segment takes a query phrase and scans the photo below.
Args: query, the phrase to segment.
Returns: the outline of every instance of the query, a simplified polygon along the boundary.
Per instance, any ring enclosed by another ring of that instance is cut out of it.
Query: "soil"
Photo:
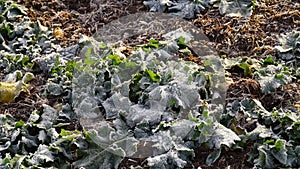
[[[300,5],[297,0],[258,0],[260,7],[254,9],[253,14],[250,18],[230,18],[220,15],[218,9],[212,7],[201,14],[196,19],[189,21],[203,30],[204,34],[209,38],[220,55],[226,55],[226,57],[246,57],[259,59],[264,58],[268,55],[276,56],[276,50],[272,47],[277,44],[276,38],[282,33],[286,33],[294,29],[300,30]],[[99,0],[15,0],[17,3],[25,5],[29,10],[26,12],[32,21],[40,21],[42,25],[53,28],[53,32],[56,38],[60,41],[62,46],[70,46],[76,43],[79,38],[80,34],[91,36],[104,25],[116,19],[126,15],[147,10],[143,5],[142,0],[111,0],[109,1]],[[300,90],[299,83],[296,81],[292,84],[280,88],[275,92],[268,95],[264,95],[260,92],[258,83],[250,77],[243,77],[241,70],[231,70],[235,77],[231,77],[237,80],[228,86],[227,102],[242,96],[247,96],[261,100],[263,105],[267,110],[271,110],[275,107],[279,107],[292,106],[298,103]],[[42,104],[45,103],[55,107],[63,101],[59,97],[49,98],[41,95],[45,89],[46,79],[45,75],[39,74],[31,83],[30,93],[23,92],[13,103],[5,104],[0,103],[0,112],[10,113],[17,119],[26,121],[30,113],[34,110],[42,111]],[[251,164],[247,162],[248,154],[253,146],[250,142],[243,150],[223,150],[220,158],[210,166],[205,164],[206,157],[212,151],[202,146],[195,150],[195,157],[193,161],[193,167],[210,168],[227,168],[227,167],[239,169],[252,168]],[[145,166],[145,161],[142,159],[126,159],[121,163],[120,168],[129,168],[130,165],[138,165]],[[81,128],[76,121],[70,128],[76,129]],[[198,59],[191,56],[188,60],[193,60],[197,63]],[[128,44],[127,56],[132,48]],[[4,78],[0,75],[0,81]]]
[[[34,0],[36,1],[28,0],[16,0],[17,3],[25,5],[29,10],[26,12],[32,21],[40,21],[42,25],[53,28],[53,32],[57,39],[60,40],[63,46],[69,46],[75,44],[79,38],[81,33],[90,36],[96,32],[100,28],[104,25],[116,19],[126,15],[148,10],[143,6],[143,0],[121,0],[123,1],[113,0],[108,1],[102,0],[45,0]]]

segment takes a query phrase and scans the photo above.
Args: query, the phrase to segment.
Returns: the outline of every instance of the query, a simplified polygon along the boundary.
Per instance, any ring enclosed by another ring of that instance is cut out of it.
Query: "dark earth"
[[[189,21],[193,24],[203,30],[204,34],[209,38],[220,55],[225,55],[229,58],[236,57],[245,57],[258,59],[267,57],[267,55],[277,56],[276,51],[270,46],[275,46],[277,42],[277,38],[282,33],[288,32],[295,29],[300,31],[300,3],[296,0],[258,0],[260,7],[254,9],[252,16],[249,18],[230,18],[220,15],[218,9],[213,7],[199,14],[198,18]],[[53,28],[53,33],[62,46],[70,46],[76,43],[79,38],[79,34],[83,34],[91,36],[104,25],[123,16],[139,12],[147,11],[147,8],[143,6],[142,0],[111,0],[109,1],[99,0],[15,0],[17,3],[25,5],[29,10],[26,12],[32,21],[40,21],[42,25]],[[234,83],[228,83],[227,102],[241,97],[246,96],[260,100],[267,110],[271,110],[275,107],[298,106],[300,89],[299,83],[295,81],[291,84],[278,88],[276,92],[266,95],[261,93],[259,84],[250,76],[245,76],[242,69],[229,69]],[[0,112],[9,113],[13,115],[16,119],[26,121],[33,109],[42,111],[42,104],[45,103],[59,110],[64,101],[62,97],[55,97],[49,98],[44,95],[47,75],[37,71],[36,77],[30,84],[29,93],[22,92],[15,102],[6,104],[0,103]],[[254,145],[249,142],[243,149],[237,150],[232,150],[223,148],[221,156],[217,161],[210,166],[205,164],[206,157],[212,152],[204,146],[199,147],[195,152],[195,157],[192,162],[195,167],[200,167],[204,169],[232,168],[237,169],[243,169],[252,168],[251,164],[247,162],[248,154]],[[147,168],[144,159],[127,159],[121,163],[120,168],[128,168],[132,165],[139,165]],[[66,127],[70,130],[81,129],[81,126],[75,120],[71,125]],[[248,126],[249,130],[255,126],[255,122],[240,123],[244,126]],[[187,59],[200,64],[199,59],[194,56],[189,56]],[[123,52],[126,54],[130,53],[130,45],[128,45],[128,50]],[[0,69],[0,80],[3,78]]]

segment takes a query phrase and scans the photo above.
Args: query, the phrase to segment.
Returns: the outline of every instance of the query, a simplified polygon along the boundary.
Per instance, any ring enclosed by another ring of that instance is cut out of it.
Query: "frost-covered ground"
[[[128,168],[191,168],[195,167],[210,168],[261,168],[300,167],[299,124],[299,94],[300,60],[299,3],[291,1],[280,3],[276,1],[202,1],[144,1],[144,8],[141,1],[110,1],[106,4],[99,5],[99,1],[78,1],[77,5],[69,1],[52,1],[48,2],[36,1],[15,1],[26,5],[27,9],[10,1],[0,1],[0,146],[0,162],[1,168],[21,167],[26,168]],[[170,19],[164,14],[136,15],[151,32],[142,31],[131,37],[130,23],[137,20],[129,17],[128,22],[122,23],[122,19],[109,23],[111,21],[140,10],[144,11],[165,12],[190,20]],[[120,42],[110,47],[112,37],[116,37]],[[209,47],[212,52],[203,52],[204,47]],[[188,22],[201,28],[191,26],[186,29]],[[194,30],[199,32],[192,34],[188,31]],[[150,22],[156,16],[157,22]],[[122,31],[127,28],[127,34]]]

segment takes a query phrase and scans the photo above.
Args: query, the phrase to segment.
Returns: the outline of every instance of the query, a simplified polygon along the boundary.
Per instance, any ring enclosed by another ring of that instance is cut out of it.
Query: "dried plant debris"
[[[94,33],[104,25],[122,16],[146,10],[142,4],[141,0],[130,0],[121,1],[115,0],[111,1],[97,0],[81,0],[77,1],[71,0],[65,0],[59,1],[55,0],[51,1],[35,0],[36,1],[26,0],[16,0],[16,2],[25,5],[28,9],[27,13],[29,17],[32,21],[39,21],[44,26],[50,27],[54,28],[53,33],[56,39],[61,41],[63,46],[68,46],[76,44],[79,38],[79,34],[84,34],[90,36]]]
[[[240,79],[239,81],[232,83],[227,91],[227,96],[228,100],[231,100],[242,99],[246,97],[253,98],[260,98],[262,94],[260,89],[260,85],[257,81],[250,79]]]
[[[230,56],[242,56],[240,55],[255,57],[268,54],[275,54],[273,46],[277,43],[274,35],[299,27],[299,4],[287,1],[283,5],[278,1],[266,1],[262,0],[252,1],[222,1],[219,3],[213,0],[207,1],[187,1],[183,0],[182,2],[164,1],[143,1],[151,10],[153,5],[160,9],[163,6],[173,6],[175,12],[178,11],[182,13],[194,11],[194,6],[199,6],[196,8],[202,11],[202,15],[188,14],[196,16],[195,24],[204,29],[205,34],[209,37],[211,41],[216,42],[215,46],[220,53]],[[87,0],[76,3],[72,3],[72,1],[63,1],[59,4],[55,1],[46,2],[40,1],[21,1],[17,1],[26,5],[29,9],[29,15],[32,20],[40,20],[43,25],[55,28],[54,33],[58,39],[63,41],[64,46],[68,46],[77,42],[80,33],[90,36],[107,23],[122,16],[137,12],[146,10],[141,1],[108,1],[102,2]],[[243,19],[239,17],[235,17],[229,18],[220,14],[220,9],[238,9],[228,7],[232,5],[235,6],[248,6],[252,13],[251,17]],[[280,13],[280,11],[287,11],[284,9],[289,9],[290,13]],[[210,6],[215,3],[214,7]],[[45,9],[40,7],[45,6]],[[119,10],[117,7],[121,7]],[[182,16],[183,14],[177,14]]]
[[[274,46],[279,44],[277,37],[281,33],[286,33],[298,28],[300,25],[300,17],[298,9],[299,7],[299,3],[295,3],[291,1],[288,1],[283,4],[279,1],[266,1],[262,0],[256,2],[256,8],[253,9],[252,15],[248,18],[243,18],[237,17],[229,18],[220,14],[217,8],[211,8],[208,12],[203,15],[198,15],[198,18],[194,22],[194,24],[199,26],[209,38],[213,42],[215,42],[215,46],[219,53],[231,57],[244,56],[260,58],[260,57],[264,57],[269,54],[276,54]],[[284,11],[289,11],[289,14],[288,14]]]

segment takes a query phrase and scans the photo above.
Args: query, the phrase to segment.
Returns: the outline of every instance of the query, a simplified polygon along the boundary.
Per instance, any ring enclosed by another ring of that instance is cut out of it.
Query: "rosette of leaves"
[[[220,110],[216,104],[204,105],[204,100],[211,101],[212,97],[212,75],[213,63],[206,63],[203,67],[195,63],[181,60],[176,54],[181,50],[180,45],[187,45],[192,37],[181,29],[172,32],[161,41],[157,42],[152,41],[148,44],[142,46],[133,52],[128,58],[117,54],[117,49],[111,48],[103,49],[101,43],[91,38],[80,40],[82,49],[80,55],[83,59],[76,62],[73,83],[72,104],[75,111],[80,118],[80,122],[87,131],[87,137],[90,138],[89,143],[93,148],[81,151],[83,158],[73,164],[79,167],[96,167],[101,168],[118,166],[124,157],[131,157],[146,158],[152,168],[162,167],[166,168],[183,167],[190,163],[193,153],[193,148],[200,144],[208,142],[212,149],[218,149],[209,158],[208,163],[212,163],[220,156],[221,146],[231,147],[234,142],[239,139],[233,132],[214,120],[213,115]],[[203,111],[208,107],[214,107],[210,113],[211,118],[206,118],[208,111]],[[162,139],[166,134],[168,139]],[[233,137],[227,138],[228,133]],[[99,160],[103,163],[94,163]]]
[[[33,67],[33,62],[29,60],[29,57],[25,55],[19,54],[14,54],[6,52],[2,52],[4,53],[0,53],[0,68],[5,75],[7,75],[11,73],[12,72],[20,71],[23,73],[30,71],[35,71],[31,68]]]
[[[210,6],[215,0],[181,0],[177,1],[171,0],[146,0],[145,2],[144,0],[144,5],[149,8],[150,12],[165,12],[173,14],[179,16],[183,18],[190,19],[196,18],[197,13],[198,14],[206,8]]]
[[[71,150],[71,146],[79,148],[84,148],[88,145],[83,139],[82,134],[78,131],[68,131],[60,128],[64,126],[69,125],[64,118],[67,118],[67,112],[71,110],[65,105],[62,112],[58,112],[53,108],[47,105],[43,105],[43,113],[36,111],[32,112],[28,120],[25,122],[21,120],[17,122],[11,115],[5,114],[7,115],[0,114],[0,168],[69,168],[71,163],[67,161],[74,160],[75,157]]]
[[[150,12],[165,12],[169,13],[173,15],[179,16],[186,19],[193,19],[197,17],[197,14],[201,13],[203,11],[207,8],[213,6],[219,7],[219,11],[221,15],[224,15],[230,17],[244,17],[246,18],[251,16],[252,14],[253,9],[256,5],[256,0],[220,0],[222,1],[214,0],[159,0],[145,0],[144,5],[148,8]]]
[[[11,40],[15,38],[17,34],[22,34],[22,30],[14,31],[13,30],[15,27],[14,23],[18,24],[17,23],[17,19],[22,19],[22,17],[24,17],[28,20],[30,20],[26,16],[25,8],[21,6],[18,5],[12,1],[1,1],[0,6],[0,50],[7,49],[11,48],[8,45],[7,47],[6,41]]]
[[[49,68],[48,75],[49,77],[46,86],[46,94],[49,96],[53,96],[57,97],[62,96],[60,97],[64,98],[65,102],[70,102],[72,90],[72,85],[73,73],[75,65],[75,62],[72,60],[69,61],[64,57],[60,55],[56,55],[56,59],[55,59],[54,63],[49,65],[50,69]]]
[[[1,19],[0,21],[3,22],[4,20],[4,18],[10,20],[10,21],[14,21],[23,16],[26,15],[26,8],[17,4],[12,1],[8,0],[3,0],[0,2],[1,8],[0,6],[0,11],[2,15],[1,14]]]
[[[294,65],[300,66],[299,62],[300,58],[300,32],[298,31],[293,31],[281,36],[279,39],[281,46],[276,46],[276,47],[279,52],[279,57],[283,60],[289,62],[294,62]]]
[[[235,58],[229,59],[225,58],[223,62],[224,63],[224,67],[226,70],[230,70],[242,72],[244,77],[252,77],[254,72],[260,68],[261,67],[261,63],[259,60],[246,58]]]
[[[261,87],[261,91],[266,94],[268,94],[276,91],[277,88],[283,85],[287,85],[287,84],[291,83],[294,77],[292,72],[293,72],[292,68],[291,68],[287,66],[283,63],[279,64],[277,64],[263,65],[259,70],[254,73],[256,77],[256,78],[259,83]]]
[[[279,110],[273,110],[271,113],[264,110],[260,115],[263,124],[258,126],[255,130],[248,134],[251,140],[255,140],[256,142],[254,151],[250,154],[250,160],[253,160],[254,166],[259,167],[267,168],[288,167],[295,167],[300,165],[299,156],[299,144],[298,137],[294,135],[299,134],[298,130],[296,126],[300,127],[299,126],[299,115],[295,113],[287,111]],[[258,106],[262,107],[258,101],[255,101]],[[271,126],[271,129],[268,127]]]
[[[254,8],[256,4],[256,0],[221,0],[219,4],[218,3],[220,14],[223,15],[230,17],[243,17],[247,18],[251,16]]]
[[[41,69],[48,68],[47,64],[42,64],[46,62],[52,64],[56,57],[47,57],[44,55],[55,55],[56,50],[60,48],[52,34],[52,31],[48,28],[41,25],[39,21],[37,22],[31,22],[26,15],[26,8],[17,4],[10,0],[5,1],[1,1],[0,8],[0,48],[1,54],[6,53],[10,55],[18,55],[25,58],[26,56],[30,61],[34,60],[38,63]]]
[[[247,142],[249,141],[254,142],[253,150],[249,154],[249,162],[253,163],[254,167],[263,168],[267,168],[294,167],[299,166],[299,141],[297,134],[299,134],[299,129],[298,131],[300,117],[298,113],[287,110],[280,109],[269,112],[264,108],[259,100],[253,99],[244,99],[241,101],[236,101],[233,103],[228,105],[226,113],[227,118],[224,115],[224,122],[229,119],[231,119],[230,123],[234,123],[233,118],[237,119],[242,117],[246,119],[250,119],[258,121],[255,128],[253,130],[249,131],[243,128],[238,129],[231,127],[236,130],[234,131],[243,135],[243,142]],[[239,131],[243,129],[243,132]]]

